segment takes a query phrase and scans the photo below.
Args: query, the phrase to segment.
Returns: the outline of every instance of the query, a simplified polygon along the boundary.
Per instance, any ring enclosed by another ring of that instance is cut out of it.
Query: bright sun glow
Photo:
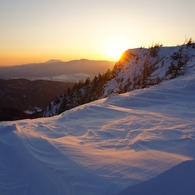
[[[107,55],[111,60],[116,60],[117,62],[120,58],[122,53],[127,49],[129,48],[126,45],[125,41],[121,40],[117,40],[116,38],[113,38],[109,40],[106,40],[106,43],[103,43],[107,45],[104,48]]]
[[[114,60],[119,60],[121,55],[124,51],[124,48],[123,47],[119,45],[114,45],[116,46],[111,47],[109,51],[108,52],[109,56]]]

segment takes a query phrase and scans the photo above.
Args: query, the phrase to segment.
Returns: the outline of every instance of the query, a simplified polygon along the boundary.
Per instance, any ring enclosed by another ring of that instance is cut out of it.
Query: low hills
[[[65,62],[58,60],[50,60],[44,63],[27,64],[14,66],[0,67],[0,78],[4,79],[8,79],[23,78],[33,80],[50,80],[68,82],[77,82],[80,80],[84,80],[88,77],[93,77],[99,73],[103,73],[109,68],[113,69],[111,68],[114,66],[114,62],[93,60],[82,59],[80,60],[74,60]]]
[[[15,120],[27,118],[36,118],[41,116],[43,111],[52,100],[57,96],[59,96],[66,92],[69,87],[70,89],[73,85],[73,83],[68,83],[53,81],[48,81],[40,80],[32,81],[25,79],[14,79],[6,80],[0,79],[0,121],[11,120]]]

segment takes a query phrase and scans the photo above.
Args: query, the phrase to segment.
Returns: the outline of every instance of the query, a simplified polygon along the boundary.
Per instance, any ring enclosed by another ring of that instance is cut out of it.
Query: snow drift
[[[154,194],[163,195],[174,195],[172,194],[183,195],[185,194],[190,195],[194,195],[195,189],[195,184],[194,186],[195,178],[195,162],[194,160],[192,161],[186,161],[182,163],[163,173],[155,178],[140,184],[135,185],[124,190],[119,193],[118,195],[139,195],[137,194],[144,195],[150,195],[148,194],[156,195]]]

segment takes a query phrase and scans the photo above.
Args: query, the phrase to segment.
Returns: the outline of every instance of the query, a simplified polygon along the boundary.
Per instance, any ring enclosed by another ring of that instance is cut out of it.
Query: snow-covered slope
[[[91,101],[107,97],[113,93],[122,93],[139,89],[151,87],[164,81],[172,79],[185,74],[188,68],[188,66],[193,60],[195,56],[195,43],[188,44],[174,47],[163,47],[160,45],[155,45],[148,49],[144,48],[132,49],[125,51],[121,57],[121,59],[117,62],[112,71],[107,71],[105,74],[96,76],[93,80],[87,81],[83,84],[79,84],[72,89],[69,93],[65,93],[62,97],[57,98],[49,104],[44,112],[43,116],[47,117],[56,115],[62,112]]]
[[[133,186],[121,191],[118,195],[154,195],[174,195],[172,194],[181,195],[194,195],[195,189],[195,184],[194,186],[195,180],[195,160],[191,160],[193,161],[186,161],[174,167],[167,171],[152,179]]]
[[[115,194],[127,187],[152,178],[158,175],[183,161],[195,159],[195,61],[193,58],[186,68],[190,70],[185,75],[172,80],[163,82],[159,85],[150,88],[138,90],[122,94],[114,94],[107,98],[90,103],[65,112],[55,117],[32,120],[24,120],[12,122],[0,122],[0,193],[5,195],[18,194],[53,194]]]
[[[114,78],[109,81],[106,85],[104,92],[105,97],[111,93],[115,92],[119,93],[147,87],[152,86],[166,80],[172,79],[185,74],[186,70],[186,65],[191,62],[191,61],[195,56],[195,44],[190,45],[184,45],[173,47],[163,47],[159,45],[156,45],[148,49],[144,48],[130,49],[124,52],[121,58],[114,68],[113,72]]]

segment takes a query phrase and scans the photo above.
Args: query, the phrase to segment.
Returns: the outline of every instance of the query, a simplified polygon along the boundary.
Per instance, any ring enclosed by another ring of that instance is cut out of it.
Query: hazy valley
[[[0,78],[5,79],[10,79],[23,78],[31,80],[49,80],[53,81],[72,82],[79,82],[80,80],[84,80],[88,77],[92,78],[96,75],[100,73],[104,73],[108,68],[112,69],[114,65],[114,62],[95,60],[90,60],[83,59],[79,60],[74,60],[65,62],[58,60],[50,60],[44,63],[39,63],[22,65],[12,66],[0,67]]]
[[[114,64],[113,62],[104,61],[86,60],[75,60],[67,62],[63,62],[59,60],[51,60],[45,63],[30,64],[4,67],[0,67],[0,121],[7,120],[15,120],[27,118],[34,118],[41,117],[44,111],[51,101],[63,94],[76,83],[80,81],[83,81],[87,78],[93,78],[94,76],[104,72],[109,68],[112,68]]]

